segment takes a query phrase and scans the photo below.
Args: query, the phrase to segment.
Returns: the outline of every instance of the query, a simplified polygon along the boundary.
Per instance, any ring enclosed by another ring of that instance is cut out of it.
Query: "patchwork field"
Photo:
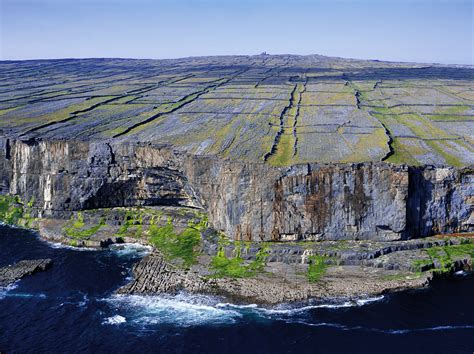
[[[425,164],[462,166],[474,164],[474,72],[473,67],[379,62],[333,58],[319,56],[260,55],[252,56],[201,57],[169,60],[90,59],[74,60],[0,61],[0,134],[12,138],[102,140],[106,139],[170,144],[183,151],[195,154],[215,154],[222,157],[264,162],[278,166],[309,162],[343,162],[384,161],[417,165]]]

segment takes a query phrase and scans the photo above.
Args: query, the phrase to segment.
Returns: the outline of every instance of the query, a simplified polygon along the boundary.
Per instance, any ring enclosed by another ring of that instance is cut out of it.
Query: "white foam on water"
[[[258,308],[258,305],[256,304],[249,304],[241,305],[229,303],[218,303],[217,302],[216,307],[221,308],[226,308],[245,309],[249,309]]]
[[[48,244],[49,247],[55,249],[67,249],[77,251],[99,251],[101,250],[97,248],[83,247],[79,247],[68,245],[63,244],[58,242],[52,242],[47,240],[41,239],[43,241]]]
[[[82,299],[82,301],[79,301],[77,304],[78,307],[82,307],[82,308],[87,306],[87,304],[89,301],[88,295],[84,293]]]
[[[300,320],[289,320],[285,322],[288,323],[293,323],[300,324],[313,327],[328,327],[337,328],[342,330],[346,330],[353,329],[351,330],[358,329],[362,329],[362,327],[347,327],[347,326],[335,323],[329,323],[325,322],[317,323],[307,322]]]
[[[169,295],[157,296],[125,295],[117,295],[104,299],[118,314],[106,318],[102,324],[118,324],[127,322],[134,326],[144,328],[155,325],[165,324],[183,327],[202,325],[215,325],[232,324],[245,317],[249,316],[254,319],[273,320],[280,320],[290,323],[314,327],[329,327],[344,330],[357,330],[384,333],[394,335],[401,335],[413,332],[440,331],[466,329],[474,329],[474,325],[444,326],[444,325],[425,328],[403,329],[383,329],[358,326],[347,326],[339,323],[315,322],[305,320],[304,313],[313,309],[324,308],[334,309],[358,306],[364,306],[370,303],[383,300],[385,296],[349,300],[338,303],[323,303],[298,307],[294,305],[284,304],[271,308],[260,307],[255,304],[249,304],[243,305],[220,302],[221,298],[202,295],[191,295],[182,293],[174,296]]]
[[[104,300],[118,313],[127,315],[127,322],[142,326],[161,324],[168,324],[180,326],[187,326],[217,324],[232,324],[245,317],[249,317],[254,319],[293,320],[297,321],[309,311],[313,309],[324,308],[334,309],[357,306],[361,306],[384,299],[384,296],[338,302],[299,306],[284,304],[270,308],[260,307],[255,304],[247,304],[243,305],[221,302],[221,298],[211,296],[180,293],[176,295],[143,296],[139,295],[115,295]],[[314,323],[309,325],[330,325]]]
[[[127,314],[128,321],[138,326],[143,326],[159,324],[170,324],[183,327],[206,324],[228,324],[233,323],[244,315],[233,309],[225,309],[217,307],[218,299],[213,297],[201,295],[195,295],[179,294],[174,296],[161,295],[157,296],[127,295],[115,295],[105,300],[118,312]]]
[[[383,300],[386,298],[382,295],[379,296],[366,298],[360,298],[355,300],[356,304],[359,306],[363,306],[374,302],[378,302]]]
[[[354,307],[362,306],[385,299],[385,296],[376,296],[378,297],[363,298],[355,299],[314,304],[302,306],[297,306],[289,304],[284,304],[271,308],[256,308],[260,312],[269,315],[285,315],[290,316],[304,313],[314,309],[336,309]]]
[[[0,221],[0,226],[4,226],[12,229],[18,229],[16,230],[20,229],[24,230],[26,228],[10,224],[8,224],[2,221]]]
[[[11,292],[18,287],[18,281],[5,287],[0,287],[0,300],[6,298],[6,297],[27,298],[46,298],[46,295],[42,293],[37,294],[25,293],[21,293]]]
[[[8,297],[27,298],[41,298],[43,299],[47,297],[45,294],[41,293],[37,294],[25,293],[8,293],[4,296]]]
[[[152,251],[152,247],[144,245],[133,243],[125,243],[121,244],[113,244],[109,246],[109,249],[115,252],[118,256],[123,257],[144,257]]]
[[[102,323],[104,324],[115,325],[116,325],[127,322],[126,318],[120,315],[116,315],[114,316],[106,318]]]
[[[451,330],[468,329],[474,329],[474,325],[441,325],[443,326],[438,326],[423,328],[407,329],[403,329],[377,330],[375,328],[375,331],[379,331],[384,333],[393,334],[405,334],[415,332],[420,332],[441,331]]]
[[[348,330],[353,331],[358,330],[365,331],[382,333],[394,335],[401,335],[416,332],[444,331],[449,330],[474,329],[474,325],[449,325],[429,327],[424,328],[402,329],[384,329],[372,328],[360,326],[348,326],[340,324],[334,323],[325,323],[327,322],[315,323],[308,322],[301,320],[288,320],[287,323],[295,323],[313,327],[328,327],[337,328],[343,330]]]
[[[15,283],[9,285],[5,287],[0,287],[0,300],[6,297],[9,291],[13,290],[18,287],[18,285],[15,281]]]

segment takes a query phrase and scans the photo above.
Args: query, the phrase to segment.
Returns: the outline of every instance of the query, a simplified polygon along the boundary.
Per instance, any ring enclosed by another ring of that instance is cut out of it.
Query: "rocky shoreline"
[[[9,265],[4,267],[0,267],[0,287],[6,287],[10,285],[24,277],[39,272],[47,270],[52,264],[52,259],[37,259],[35,260],[22,260],[12,265]]]
[[[423,166],[418,167],[377,162],[320,164],[311,163],[280,167],[257,162],[238,161],[212,156],[197,156],[178,150],[172,146],[138,142],[25,140],[0,137],[0,209],[0,220],[8,224],[38,229],[43,238],[77,247],[105,247],[114,243],[136,243],[153,246],[156,252],[135,266],[135,281],[119,291],[129,293],[152,294],[183,290],[224,295],[245,302],[273,303],[342,296],[376,295],[385,292],[426,286],[434,274],[448,274],[456,270],[471,269],[473,254],[471,233],[474,229],[473,169],[469,167]]]
[[[90,247],[102,249],[112,244],[133,243],[150,246],[154,249],[132,268],[133,280],[118,290],[118,294],[133,294],[150,295],[176,293],[182,291],[225,296],[234,302],[268,304],[305,301],[311,299],[355,298],[380,295],[385,293],[429,286],[430,280],[439,275],[447,276],[458,270],[472,271],[474,252],[474,234],[469,233],[433,236],[425,238],[396,241],[347,240],[339,241],[277,242],[248,242],[231,240],[219,233],[208,224],[206,216],[193,209],[170,207],[140,207],[90,210],[74,213],[69,220],[48,218],[36,218],[29,221],[30,226],[36,228],[44,240],[79,247]]]
[[[435,276],[447,276],[458,270],[471,271],[474,248],[468,248],[465,254],[453,256],[449,268],[442,263],[444,252],[473,245],[474,234],[448,235],[402,241],[383,242],[379,241],[325,241],[301,243],[259,243],[223,242],[212,228],[206,228],[200,231],[200,243],[194,247],[196,262],[188,267],[183,267],[179,258],[169,257],[161,251],[147,237],[111,237],[117,230],[109,226],[79,246],[101,248],[113,243],[131,242],[154,247],[153,251],[132,267],[133,280],[118,290],[118,294],[132,294],[149,295],[177,293],[183,290],[190,293],[221,295],[234,302],[268,304],[305,301],[311,299],[354,298],[379,295],[391,292],[427,287]],[[244,268],[253,264],[261,251],[265,249],[265,258],[262,268],[251,274],[218,274],[220,270],[213,265],[220,251],[221,259],[232,261],[238,258],[241,262],[237,267]],[[60,242],[69,245],[71,241],[61,233],[63,222],[48,219],[39,221],[41,237],[49,241]],[[322,275],[314,283],[308,278],[311,265],[316,258],[320,257],[324,263]],[[173,220],[179,231],[188,221],[183,215],[181,220]],[[439,256],[432,257],[433,251],[440,252]],[[175,212],[168,209],[169,214]]]
[[[118,290],[118,294],[128,294],[151,295],[175,293],[184,290],[190,293],[210,294],[224,296],[235,302],[273,305],[281,303],[298,302],[312,299],[323,300],[338,298],[356,298],[379,295],[391,292],[426,287],[433,277],[432,273],[411,277],[407,275],[398,279],[381,280],[380,274],[376,271],[353,266],[341,267],[333,267],[319,283],[313,284],[309,283],[303,279],[294,278],[292,281],[273,272],[263,273],[251,278],[224,278],[220,279],[206,278],[192,272],[179,270],[167,264],[159,254],[155,253],[147,256],[133,268],[134,280]],[[270,267],[279,268],[285,268],[285,264],[271,264]]]

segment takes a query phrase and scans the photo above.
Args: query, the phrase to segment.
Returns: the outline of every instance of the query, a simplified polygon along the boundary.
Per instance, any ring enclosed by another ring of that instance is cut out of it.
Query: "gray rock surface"
[[[264,161],[277,166],[287,166],[298,163],[327,163],[380,161],[384,160],[396,163],[465,166],[474,164],[473,134],[474,126],[473,66],[384,62],[325,57],[318,55],[257,55],[186,58],[171,60],[88,59],[72,60],[0,61],[0,130],[11,139],[26,139],[100,141],[107,140],[161,144],[171,144],[182,151],[198,155],[214,155],[255,162]]]
[[[196,207],[208,212],[210,224],[217,230],[236,240],[263,241],[333,240],[352,239],[394,240],[473,230],[474,174],[471,168],[397,166],[385,163],[339,164],[306,164],[277,168],[265,164],[222,159],[212,156],[196,156],[180,152],[168,146],[99,142],[63,141],[23,141],[0,138],[0,165],[5,166],[0,172],[1,192],[19,195],[24,202],[33,201],[33,214],[42,217],[70,218],[71,211],[121,206],[164,205]]]
[[[122,206],[157,205],[189,206],[205,209],[213,226],[235,240],[276,241],[359,239],[392,240],[426,236],[434,234],[468,231],[473,229],[474,176],[471,168],[410,167],[398,166],[382,163],[346,164],[306,164],[283,168],[272,167],[263,163],[240,162],[212,157],[203,157],[181,153],[167,146],[98,142],[58,141],[35,141],[25,142],[0,139],[3,147],[0,151],[2,193],[18,194],[25,203],[33,199],[35,216],[69,218],[72,211],[78,210]]]
[[[304,301],[312,298],[325,299],[342,297],[346,298],[376,295],[411,288],[418,288],[427,286],[433,275],[430,271],[420,274],[409,273],[408,268],[397,267],[397,263],[392,263],[385,261],[388,266],[380,266],[374,263],[363,265],[333,265],[328,268],[323,278],[316,283],[307,282],[305,273],[308,265],[302,263],[292,264],[270,260],[265,267],[265,272],[259,273],[255,277],[241,278],[224,278],[204,277],[193,269],[186,270],[175,267],[164,260],[160,253],[156,252],[149,255],[134,266],[133,270],[134,280],[117,291],[120,294],[134,294],[145,295],[172,294],[182,291],[193,293],[201,293],[225,296],[233,301],[251,303],[275,304],[285,302]],[[419,250],[396,252],[404,265],[409,264],[414,259],[419,259]],[[470,257],[455,265],[455,269],[471,269],[473,264]],[[406,252],[412,255],[407,257]],[[380,256],[381,261],[384,256]]]
[[[203,278],[198,275],[179,268],[165,261],[160,253],[157,251],[148,255],[133,267],[134,280],[125,286],[119,289],[117,293],[136,294],[151,294],[176,293],[181,290],[185,290],[196,293],[211,292],[212,286]]]
[[[18,262],[13,265],[6,266],[0,268],[0,287],[5,287],[26,276],[41,271],[45,271],[52,263],[52,259],[39,259],[37,260],[22,260]]]

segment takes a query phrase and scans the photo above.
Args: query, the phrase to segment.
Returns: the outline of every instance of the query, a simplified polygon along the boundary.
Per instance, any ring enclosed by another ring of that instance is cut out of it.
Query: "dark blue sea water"
[[[32,232],[0,227],[0,267],[24,259],[52,257],[54,264],[48,271],[25,278],[7,289],[0,289],[0,352],[67,353],[71,352],[198,353],[458,353],[474,353],[474,277],[460,276],[451,280],[437,281],[430,290],[406,292],[374,299],[294,306],[284,305],[274,308],[232,305],[219,298],[186,295],[146,297],[136,296],[117,296],[112,293],[129,278],[131,266],[146,250],[129,247],[120,250],[86,251],[52,245],[42,241]]]

